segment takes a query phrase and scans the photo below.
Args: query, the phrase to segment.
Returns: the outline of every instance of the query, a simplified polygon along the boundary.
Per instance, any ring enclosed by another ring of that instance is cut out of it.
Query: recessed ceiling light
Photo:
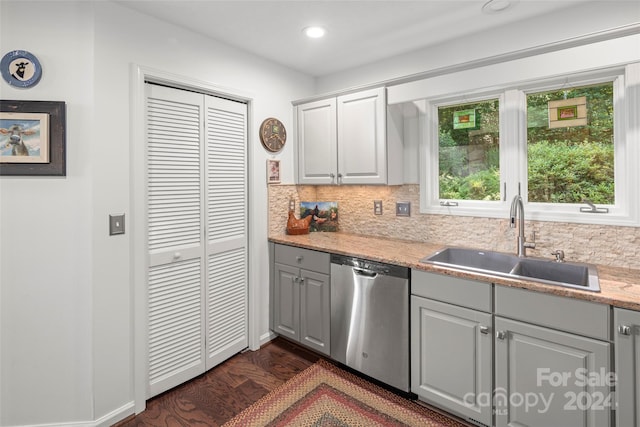
[[[315,26],[311,26],[303,29],[304,34],[308,37],[311,38],[320,38],[324,36],[326,32],[326,31],[323,27]]]
[[[508,8],[512,5],[512,1],[508,0],[488,0],[482,7],[482,12],[489,14],[493,14],[501,12]]]

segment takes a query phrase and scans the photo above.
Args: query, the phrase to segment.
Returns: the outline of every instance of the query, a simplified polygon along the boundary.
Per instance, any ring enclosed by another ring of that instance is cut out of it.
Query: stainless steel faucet
[[[518,218],[518,210],[520,211],[519,218],[517,244],[517,255],[520,257],[526,257],[526,248],[535,248],[535,242],[526,242],[524,227],[525,223],[524,214],[524,207],[522,198],[520,195],[516,195],[512,201],[510,213],[510,228],[516,228],[516,218]]]

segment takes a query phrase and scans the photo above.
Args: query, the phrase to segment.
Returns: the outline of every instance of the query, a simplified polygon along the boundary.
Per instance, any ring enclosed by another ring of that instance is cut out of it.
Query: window
[[[515,195],[522,194],[528,219],[637,226],[639,201],[637,164],[640,160],[640,149],[633,126],[639,113],[637,103],[629,102],[639,96],[640,64],[631,64],[622,69],[604,70],[523,83],[518,87],[505,87],[502,92],[471,97],[469,93],[428,100],[425,112],[425,167],[422,177],[421,212],[507,218],[511,201]]]
[[[466,200],[500,200],[500,174],[499,151],[500,142],[499,127],[499,102],[498,98],[469,104],[460,104],[438,108],[439,172],[439,196],[443,199]]]
[[[614,121],[613,82],[533,93],[527,94],[527,173],[528,201],[543,203],[582,203],[585,199],[597,204],[615,205],[614,148]]]

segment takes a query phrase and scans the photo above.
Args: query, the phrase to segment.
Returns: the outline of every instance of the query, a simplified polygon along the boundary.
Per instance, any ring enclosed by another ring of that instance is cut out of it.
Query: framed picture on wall
[[[280,183],[280,160],[268,159],[267,162],[267,184],[275,184]]]
[[[65,134],[66,110],[64,102],[50,101],[22,101],[0,100],[0,175],[29,176],[66,176],[66,145]]]
[[[50,144],[49,135],[49,115],[45,113],[26,113],[0,112],[0,138],[2,138],[2,145],[0,145],[0,163],[49,163],[49,148]]]

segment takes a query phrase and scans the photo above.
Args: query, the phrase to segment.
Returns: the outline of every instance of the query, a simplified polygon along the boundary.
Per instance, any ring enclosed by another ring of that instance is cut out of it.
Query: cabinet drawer
[[[610,311],[608,305],[582,300],[542,293],[523,289],[507,287],[496,285],[495,290],[495,314],[573,333],[605,340],[609,340],[610,320]]]
[[[329,253],[312,250],[290,246],[279,244],[275,244],[275,262],[292,266],[296,266],[300,268],[322,273],[329,274],[330,270],[330,257]]]
[[[483,311],[490,312],[492,308],[491,301],[491,285],[490,283],[425,272],[424,271],[412,269],[411,289],[411,293],[415,295],[450,303]]]

